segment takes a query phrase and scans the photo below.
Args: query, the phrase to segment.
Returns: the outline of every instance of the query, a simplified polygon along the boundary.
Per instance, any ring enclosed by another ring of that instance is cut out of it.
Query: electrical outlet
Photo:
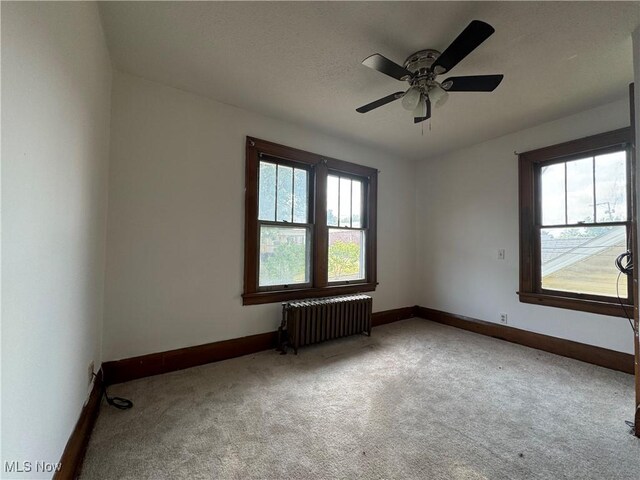
[[[500,260],[504,260],[505,258],[505,249],[499,249],[498,252],[498,259]]]
[[[500,322],[503,324],[508,324],[508,315],[505,313],[500,313]]]
[[[91,383],[93,379],[94,367],[94,361],[91,361],[89,365],[88,366],[87,372],[88,374],[88,384],[92,384]]]

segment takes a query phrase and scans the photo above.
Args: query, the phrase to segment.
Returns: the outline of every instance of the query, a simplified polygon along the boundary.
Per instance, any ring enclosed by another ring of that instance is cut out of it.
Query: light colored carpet
[[[375,328],[372,337],[358,336],[302,349],[298,355],[281,356],[272,351],[113,386],[109,394],[131,398],[135,405],[131,411],[120,411],[103,404],[83,466],[82,479],[412,479],[514,479],[518,478],[571,479],[640,479],[640,439],[630,435],[624,421],[632,418],[633,376],[613,371],[419,319],[413,319]]]

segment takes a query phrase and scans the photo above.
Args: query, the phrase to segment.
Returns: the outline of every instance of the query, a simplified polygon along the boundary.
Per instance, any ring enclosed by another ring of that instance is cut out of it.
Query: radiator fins
[[[322,299],[301,300],[283,303],[283,315],[282,324],[279,330],[280,337],[279,348],[284,354],[287,346],[291,346],[296,354],[299,347],[305,346],[355,334],[371,334],[372,297],[365,295],[351,295]]]

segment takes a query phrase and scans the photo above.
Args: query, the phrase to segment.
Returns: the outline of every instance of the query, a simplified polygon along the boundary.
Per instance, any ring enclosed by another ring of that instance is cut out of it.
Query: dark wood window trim
[[[555,145],[519,154],[519,201],[520,223],[520,282],[518,294],[521,302],[550,306],[613,316],[625,317],[633,312],[633,286],[631,281],[628,282],[627,299],[623,299],[624,307],[617,300],[607,297],[584,294],[577,294],[542,289],[540,279],[540,249],[537,232],[537,226],[540,222],[541,210],[541,201],[539,175],[541,165],[567,161],[584,155],[622,147],[627,150],[627,183],[633,182],[634,174],[633,156],[630,151],[632,144],[632,135],[630,127],[621,129]],[[635,232],[632,223],[634,216],[632,185],[627,190],[628,220],[622,223],[627,226],[627,233],[630,245],[634,245]]]
[[[362,292],[375,291],[377,284],[376,262],[377,256],[377,170],[348,162],[319,155],[251,137],[246,138],[245,199],[245,233],[243,305],[250,305],[279,302],[303,298],[313,298]],[[258,266],[259,256],[258,233],[258,182],[260,158],[264,156],[286,163],[302,165],[308,168],[311,176],[310,185],[310,217],[309,222],[312,226],[311,263],[311,286],[300,288],[291,288],[276,290],[266,290],[258,288]],[[362,179],[365,190],[364,215],[364,225],[367,231],[367,237],[365,245],[365,279],[337,285],[328,283],[328,234],[326,202],[327,175],[336,172]]]

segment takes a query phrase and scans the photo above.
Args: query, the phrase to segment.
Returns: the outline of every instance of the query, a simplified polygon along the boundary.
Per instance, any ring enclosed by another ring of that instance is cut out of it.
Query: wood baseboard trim
[[[99,411],[102,396],[103,382],[103,373],[101,369],[94,380],[93,386],[87,402],[83,407],[78,420],[70,436],[63,453],[60,461],[61,467],[53,476],[53,480],[71,480],[75,479],[79,476],[91,433],[94,427]]]
[[[372,313],[372,326],[374,327],[402,320],[411,318],[415,316],[415,307],[403,307],[405,308],[400,308]]]
[[[121,383],[132,380],[179,370],[219,361],[256,353],[276,347],[277,339],[277,332],[273,331],[265,333],[201,345],[194,346],[103,363],[104,381],[106,385]],[[415,307],[407,307],[372,313],[372,325],[377,326],[413,317]]]
[[[251,354],[270,349],[275,348],[277,340],[277,331],[265,333],[173,350],[106,362],[102,366],[105,376],[105,383],[109,385],[170,372],[237,357]]]
[[[634,374],[634,356],[629,354],[568,340],[497,324],[429,308],[417,306],[415,310],[415,316],[425,319],[514,343],[570,358],[630,374]]]
[[[372,323],[374,327],[414,317],[418,317],[541,350],[627,373],[634,373],[634,359],[632,355],[550,336],[531,332],[446,312],[418,306],[375,312],[372,316]],[[135,357],[115,361],[105,362],[102,366],[105,384],[109,385],[170,372],[259,352],[275,348],[277,340],[277,332],[266,333]]]

